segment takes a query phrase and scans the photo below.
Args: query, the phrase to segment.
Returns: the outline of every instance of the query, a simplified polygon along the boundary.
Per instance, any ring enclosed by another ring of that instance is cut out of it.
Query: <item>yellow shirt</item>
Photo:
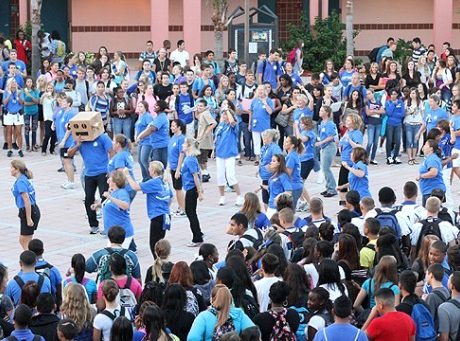
[[[369,268],[373,268],[374,263],[374,259],[376,255],[376,252],[368,247],[363,247],[360,252],[360,263],[361,267]],[[375,240],[370,240],[368,244],[366,245],[373,245],[375,250],[377,239],[373,239]]]

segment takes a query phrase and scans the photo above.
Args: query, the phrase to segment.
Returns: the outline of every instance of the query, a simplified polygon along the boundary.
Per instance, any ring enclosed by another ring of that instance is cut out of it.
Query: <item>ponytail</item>
[[[288,137],[290,141],[294,146],[294,150],[299,154],[302,154],[304,150],[304,146],[301,139],[296,137],[297,136],[292,135]]]
[[[75,278],[77,283],[82,284],[83,279],[85,274],[85,259],[83,255],[81,254],[74,254],[71,260],[71,266],[74,271]]]
[[[115,138],[115,142],[119,143],[122,148],[127,150],[130,151],[131,149],[131,142],[125,135],[121,134],[116,134],[114,140]]]
[[[33,177],[33,175],[31,171],[27,169],[26,165],[25,164],[22,160],[13,160],[12,162],[11,160],[11,165],[14,169],[18,170],[21,174],[25,175],[28,179],[32,179]]]

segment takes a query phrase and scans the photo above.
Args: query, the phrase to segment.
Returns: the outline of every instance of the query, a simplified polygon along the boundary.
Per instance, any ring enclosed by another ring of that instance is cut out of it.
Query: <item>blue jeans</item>
[[[331,169],[332,164],[337,151],[336,143],[332,142],[325,147],[321,149],[320,153],[321,157],[321,168],[324,174],[326,182],[326,189],[328,193],[337,193],[336,188],[337,187],[335,179]]]
[[[421,125],[422,124],[417,124],[413,125],[409,124],[405,124],[405,132],[406,136],[405,137],[406,143],[406,147],[409,148],[418,149],[418,140],[416,140],[415,136],[420,129]]]
[[[243,134],[244,152],[244,156],[247,157],[255,157],[254,151],[253,148],[252,134],[248,129],[249,123],[241,122],[240,124],[241,130]]]
[[[298,200],[299,200],[302,194],[303,190],[303,188],[299,189],[297,189],[292,191],[293,203],[294,210],[296,209]]]
[[[128,139],[132,140],[131,135],[131,129],[132,121],[130,117],[123,119],[117,118],[113,117],[115,118],[112,118],[112,125],[113,133],[114,135],[119,134],[124,134]]]
[[[377,125],[375,125],[369,124],[367,128],[368,130],[367,129],[368,140],[366,149],[368,154],[370,158],[370,160],[374,160],[378,146],[381,128],[381,124]]]
[[[401,136],[402,126],[395,126],[387,125],[386,130],[386,154],[387,158],[391,157],[395,158],[398,157],[400,149],[401,141]]]
[[[142,181],[146,181],[150,179],[149,168],[150,157],[152,149],[153,148],[149,145],[139,145],[138,152],[138,160],[140,165],[142,176]]]
[[[168,148],[166,147],[163,148],[152,148],[150,156],[150,160],[153,161],[159,161],[163,163],[165,170],[167,166],[168,154]]]

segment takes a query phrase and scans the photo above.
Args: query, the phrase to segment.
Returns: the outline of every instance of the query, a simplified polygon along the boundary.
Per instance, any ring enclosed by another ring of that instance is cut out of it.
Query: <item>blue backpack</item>
[[[375,210],[377,214],[375,218],[379,221],[381,228],[386,227],[390,228],[393,232],[396,237],[400,240],[401,238],[401,231],[399,223],[396,214],[399,210],[393,209],[389,211],[383,211],[382,209],[376,208]]]
[[[411,316],[416,325],[416,341],[427,341],[436,340],[437,335],[433,318],[429,310],[424,304],[420,303],[415,303],[413,307]]]
[[[294,306],[288,307],[293,310],[297,311],[299,318],[299,326],[297,330],[296,335],[297,341],[301,341],[306,340],[305,334],[305,330],[308,324],[310,315],[308,310],[307,308],[302,306],[300,307]]]

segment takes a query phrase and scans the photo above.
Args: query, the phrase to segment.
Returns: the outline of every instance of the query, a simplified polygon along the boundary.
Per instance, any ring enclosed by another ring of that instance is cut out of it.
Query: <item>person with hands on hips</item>
[[[28,250],[28,243],[32,238],[35,230],[37,229],[40,218],[40,211],[36,203],[35,190],[31,181],[32,177],[32,173],[27,168],[24,162],[20,160],[14,160],[11,162],[10,171],[11,175],[16,178],[16,180],[12,188],[12,192],[17,206],[19,210],[20,226],[20,233],[19,242],[23,250]]]

